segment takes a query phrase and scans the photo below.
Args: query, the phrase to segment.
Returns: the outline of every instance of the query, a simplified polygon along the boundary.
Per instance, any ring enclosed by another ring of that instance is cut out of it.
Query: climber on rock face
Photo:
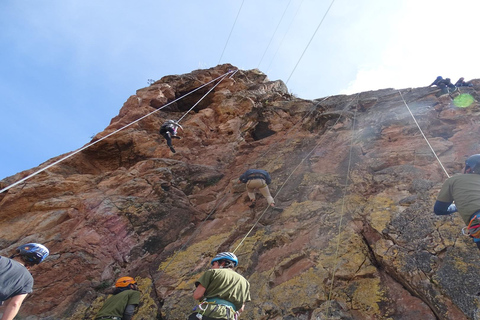
[[[121,277],[116,281],[114,294],[106,300],[104,304],[95,317],[95,320],[107,319],[120,320],[131,320],[135,311],[136,306],[138,306],[140,299],[140,294],[135,280],[131,277]]]
[[[35,243],[29,243],[16,248],[15,252],[10,258],[0,257],[0,305],[4,304],[3,311],[2,320],[9,320],[14,319],[27,295],[32,292],[33,285],[34,281],[32,276],[28,270],[41,262],[49,255],[49,250],[43,245]]]
[[[250,292],[250,284],[245,278],[232,269],[238,265],[238,259],[235,254],[228,252],[223,252],[216,255],[211,262],[211,268],[204,273],[195,284],[196,288],[193,294],[194,299],[202,302],[194,308],[195,313],[190,314],[188,320],[196,320],[200,319],[207,320],[237,320],[239,314],[244,311],[245,302],[251,301]]]
[[[434,207],[434,213],[437,215],[447,215],[458,211],[467,226],[467,232],[473,239],[480,250],[480,154],[476,154],[469,157],[465,162],[464,174],[456,175],[449,178],[445,181],[437,197]]]
[[[462,78],[459,78],[455,84],[456,87],[473,87],[473,84],[469,82],[466,82],[464,79],[464,77],[460,77]]]
[[[258,189],[266,199],[268,203],[271,207],[275,208],[274,200],[270,193],[268,186],[271,182],[271,178],[268,172],[264,170],[258,169],[249,169],[239,177],[239,181],[246,184],[247,193],[249,198],[251,202],[250,206],[251,208],[255,207],[256,199],[255,195],[255,191]]]
[[[167,140],[167,144],[172,152],[174,153],[176,152],[172,145],[172,138],[181,139],[181,138],[176,135],[177,133],[177,129],[179,128],[183,130],[182,126],[175,121],[173,120],[167,120],[161,127],[159,133]]]

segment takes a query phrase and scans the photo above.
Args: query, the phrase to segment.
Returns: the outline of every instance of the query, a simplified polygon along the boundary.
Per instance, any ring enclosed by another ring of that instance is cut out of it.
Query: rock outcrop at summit
[[[389,89],[309,100],[292,96],[283,82],[270,80],[259,70],[239,70],[213,88],[218,80],[197,91],[192,91],[236,68],[228,64],[183,75],[166,76],[128,98],[119,113],[105,130],[94,137],[90,147],[16,186],[0,195],[0,255],[7,256],[17,246],[26,242],[41,242],[50,249],[51,254],[45,262],[32,269],[35,280],[34,292],[25,302],[20,312],[22,319],[93,319],[117,277],[129,275],[137,278],[142,292],[142,300],[134,319],[184,320],[195,304],[192,295],[194,283],[218,251],[235,251],[240,261],[238,271],[250,281],[252,297],[240,319],[424,319],[476,319],[480,289],[480,253],[471,240],[461,234],[462,221],[457,215],[437,217],[432,212],[436,195],[447,176],[461,171],[463,162],[468,155],[480,153],[477,139],[480,129],[476,120],[480,114],[479,81],[473,80],[474,87],[461,89],[476,99],[468,108],[455,107],[450,96],[437,97],[437,88]],[[243,184],[238,184],[238,178],[248,167],[269,170],[273,180],[271,190],[283,212],[272,211],[260,195],[256,210],[249,208]],[[196,102],[195,108],[182,119],[182,140],[173,140],[177,153],[171,153],[158,131],[164,120],[181,118]],[[60,156],[39,166],[0,181],[1,189],[57,160]],[[112,135],[106,136],[150,113],[151,115]],[[431,148],[436,152],[444,168],[438,162]],[[418,128],[408,107],[422,131]]]

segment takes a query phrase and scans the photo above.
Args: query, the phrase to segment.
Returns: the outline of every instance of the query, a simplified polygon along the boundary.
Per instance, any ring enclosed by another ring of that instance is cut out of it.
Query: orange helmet
[[[136,281],[131,277],[122,277],[118,279],[115,284],[115,287],[120,288],[126,287],[131,284],[136,284]]]

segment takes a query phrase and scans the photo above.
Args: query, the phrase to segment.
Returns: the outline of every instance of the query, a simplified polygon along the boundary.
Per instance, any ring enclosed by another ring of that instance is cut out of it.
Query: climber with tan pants
[[[271,182],[271,178],[268,172],[264,170],[258,169],[249,169],[241,175],[239,179],[241,183],[246,183],[246,187],[248,196],[251,202],[250,206],[251,208],[255,207],[256,199],[255,194],[256,189],[267,199],[268,205],[274,208],[275,206],[274,200],[270,193],[268,186]]]

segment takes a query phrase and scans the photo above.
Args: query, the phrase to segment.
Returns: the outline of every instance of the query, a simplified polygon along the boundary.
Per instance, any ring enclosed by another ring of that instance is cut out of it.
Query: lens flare
[[[453,102],[456,107],[465,108],[470,106],[475,100],[472,95],[471,95],[467,93],[462,93],[453,99]]]

